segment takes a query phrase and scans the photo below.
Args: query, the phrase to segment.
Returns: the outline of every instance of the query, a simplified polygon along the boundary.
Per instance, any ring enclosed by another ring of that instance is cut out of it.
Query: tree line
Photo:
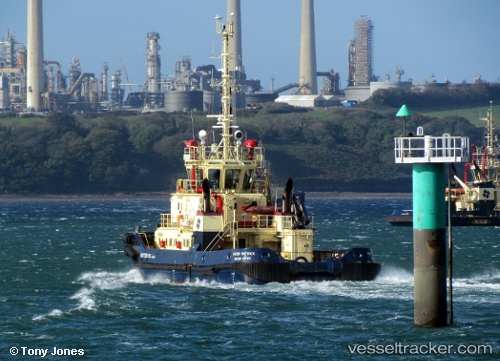
[[[116,113],[87,117],[59,114],[51,115],[45,120],[20,126],[14,121],[0,122],[0,194],[67,194],[168,191],[174,189],[176,179],[186,177],[182,159],[184,140],[190,139],[201,129],[208,129],[210,122],[201,114],[192,117],[184,113],[168,113],[159,112],[134,115]],[[270,164],[272,181],[278,185],[284,185],[291,176],[297,186],[306,191],[411,191],[411,167],[394,164],[394,137],[402,135],[402,121],[391,114],[383,115],[369,110],[337,108],[319,111],[304,111],[281,105],[270,104],[261,109],[236,116],[236,121],[247,137],[258,140],[266,149],[266,155]],[[407,130],[422,125],[427,134],[439,135],[445,133],[471,136],[471,142],[482,139],[482,131],[462,117],[428,118],[416,114],[407,121]]]
[[[449,84],[445,86],[430,84],[425,91],[398,89],[382,89],[378,90],[366,101],[362,103],[362,107],[367,108],[394,107],[393,108],[399,107],[404,103],[411,104],[411,108],[416,110],[453,107],[466,107],[483,106],[493,100],[497,105],[500,101],[500,84],[496,83],[490,83],[480,82],[472,84]]]

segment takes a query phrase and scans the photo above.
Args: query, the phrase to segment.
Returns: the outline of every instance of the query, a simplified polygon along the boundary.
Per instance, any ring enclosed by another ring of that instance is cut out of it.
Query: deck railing
[[[216,144],[209,146],[201,146],[184,148],[183,160],[188,163],[206,160],[216,160],[222,158],[222,149]],[[229,153],[232,160],[245,161],[254,161],[258,167],[263,167],[264,157],[264,147],[255,147],[249,148],[238,145],[229,147]]]

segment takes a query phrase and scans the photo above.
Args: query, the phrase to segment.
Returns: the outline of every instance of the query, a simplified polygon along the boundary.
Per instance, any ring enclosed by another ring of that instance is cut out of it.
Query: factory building
[[[395,69],[396,77],[396,81],[392,81],[389,73],[386,74],[385,81],[374,81],[370,82],[370,97],[376,91],[382,89],[396,89],[394,88],[400,89],[409,90],[408,91],[412,89],[412,81],[402,81],[402,76],[405,73],[403,68],[399,67]]]
[[[22,43],[15,40],[14,34],[8,30],[6,35],[0,42],[2,46],[0,61],[0,109],[10,109],[12,104],[21,104],[23,99],[26,97],[26,62],[27,56],[26,49]]]

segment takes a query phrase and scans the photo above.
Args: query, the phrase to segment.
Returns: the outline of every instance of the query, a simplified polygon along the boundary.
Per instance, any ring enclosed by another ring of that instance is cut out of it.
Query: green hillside
[[[140,114],[111,113],[92,117],[77,117],[60,114],[41,120],[0,119],[0,194],[62,194],[166,191],[173,189],[177,178],[186,177],[182,161],[183,141],[189,139],[201,129],[206,129],[215,121],[197,113],[193,119],[187,113],[157,113]],[[297,187],[306,191],[407,192],[411,190],[411,166],[394,164],[394,137],[402,134],[402,120],[386,109],[340,108],[312,111],[271,103],[256,111],[245,111],[237,113],[236,122],[249,138],[257,139],[266,149],[266,155],[271,167],[271,179],[276,186],[284,185],[289,177],[293,178]],[[456,113],[438,117],[414,111],[414,115],[407,122],[407,130],[423,126],[426,133],[439,135],[446,132],[458,136],[471,136],[471,142],[480,142],[483,130]]]
[[[473,107],[467,108],[461,108],[444,110],[436,111],[422,112],[422,114],[428,117],[437,117],[441,118],[453,116],[460,116],[465,118],[473,124],[478,127],[483,127],[486,125],[485,121],[479,119],[486,116],[486,110],[489,109],[489,105],[485,104],[484,106]],[[494,105],[493,108],[493,113],[500,115],[500,105]]]

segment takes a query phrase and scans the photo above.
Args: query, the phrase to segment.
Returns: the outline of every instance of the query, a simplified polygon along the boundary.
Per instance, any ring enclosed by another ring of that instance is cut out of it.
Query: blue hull
[[[370,248],[354,248],[346,251],[342,258],[328,258],[333,252],[316,252],[314,256],[321,260],[313,262],[306,262],[302,260],[290,261],[283,258],[275,252],[267,248],[247,248],[212,251],[199,251],[199,246],[195,245],[189,250],[169,250],[145,247],[140,238],[133,234],[128,234],[128,239],[124,239],[126,255],[132,258],[134,267],[139,268],[146,277],[152,274],[162,273],[170,282],[178,283],[202,281],[232,284],[236,282],[243,282],[251,284],[263,284],[271,282],[287,283],[302,280],[318,281],[339,280],[372,280],[378,275],[381,265],[372,261]]]
[[[220,269],[215,272],[209,270],[205,271],[199,271],[191,269],[187,270],[173,270],[168,267],[162,268],[155,268],[145,267],[138,264],[133,265],[139,269],[146,280],[151,277],[155,277],[160,274],[165,280],[171,283],[202,282],[206,282],[210,283],[215,282],[225,284],[233,284],[237,282],[243,282],[249,284],[262,284],[266,283],[249,277],[239,272],[236,272],[228,268],[224,269]]]

